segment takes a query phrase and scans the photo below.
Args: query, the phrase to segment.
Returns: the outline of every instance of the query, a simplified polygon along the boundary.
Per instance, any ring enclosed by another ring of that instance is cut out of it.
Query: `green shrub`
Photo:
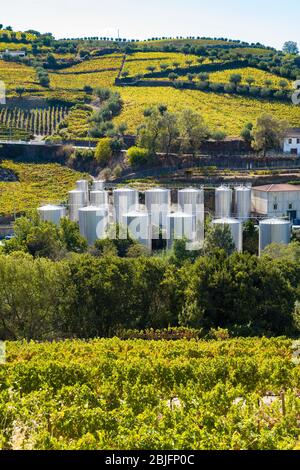
[[[130,148],[129,148],[127,152],[127,154],[128,160],[131,166],[140,166],[144,165],[148,162],[149,154],[148,150],[144,148],[134,146]]]
[[[99,163],[104,164],[108,163],[112,156],[112,152],[111,143],[112,139],[108,137],[107,137],[100,139],[96,147],[95,154],[95,158]]]

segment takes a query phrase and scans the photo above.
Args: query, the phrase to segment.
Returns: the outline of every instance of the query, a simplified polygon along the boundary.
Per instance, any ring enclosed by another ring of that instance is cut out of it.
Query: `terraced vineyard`
[[[198,61],[199,57],[191,54],[187,55],[182,53],[173,53],[151,52],[144,53],[137,53],[131,54],[126,56],[126,60],[123,68],[123,72],[128,72],[129,76],[133,76],[151,72],[147,69],[150,67],[154,67],[156,72],[161,70],[161,65],[166,65],[169,69],[181,67],[184,68],[195,65],[199,65]],[[205,59],[203,63],[209,63],[209,59]]]
[[[299,366],[292,362],[292,341],[285,339],[239,339],[223,341],[166,341],[120,340],[115,338],[84,341],[71,341],[47,343],[21,342],[7,343],[7,362],[1,366],[0,417],[0,448],[5,449],[92,449],[225,450],[291,450],[299,447],[300,381]]]
[[[13,62],[8,62],[0,59],[0,80],[4,82],[7,90],[9,91],[13,90],[17,87],[23,87],[27,89],[36,90],[43,90],[43,88],[38,84],[36,80],[36,76],[34,68],[26,65],[20,64]]]
[[[65,120],[66,127],[65,130],[65,138],[78,138],[87,136],[87,132],[90,126],[87,119],[91,116],[92,110],[82,109],[82,107],[78,107],[71,110]]]
[[[31,134],[31,133],[24,129],[11,126],[10,127],[4,126],[0,124],[0,140],[4,141],[9,140],[19,140],[26,141],[30,140]]]
[[[34,67],[0,60],[0,79],[5,82],[8,96],[16,96],[16,87],[25,87],[24,97],[33,96],[52,100],[51,104],[57,105],[66,101],[73,105],[87,103],[92,96],[85,96],[84,87],[108,87],[119,91],[123,102],[122,113],[113,120],[117,123],[127,123],[128,132],[134,132],[141,121],[143,109],[148,106],[164,103],[173,111],[189,107],[202,114],[211,130],[223,130],[229,135],[234,136],[239,135],[246,122],[250,121],[255,122],[260,113],[267,112],[287,120],[291,126],[299,127],[300,117],[299,108],[280,101],[262,100],[256,97],[234,96],[218,93],[189,90],[170,89],[163,87],[115,87],[115,79],[120,75],[129,77],[146,74],[153,71],[158,73],[167,66],[170,72],[178,67],[185,69],[185,76],[180,76],[180,80],[187,80],[190,67],[212,62],[216,64],[229,60],[243,60],[252,55],[267,61],[276,54],[275,50],[221,39],[180,39],[171,40],[167,39],[141,42],[131,47],[152,47],[152,51],[139,52],[129,51],[123,64],[125,48],[118,46],[119,52],[98,57],[99,49],[92,50],[89,58],[76,65],[55,70],[48,69],[51,87],[42,87],[37,81]],[[282,77],[269,72],[265,72],[258,67],[248,67],[212,72],[208,75],[212,83],[228,83],[231,75],[235,73],[242,75],[242,84],[246,84],[250,77],[252,86],[276,89],[285,88]],[[57,130],[57,123],[61,122],[61,118],[49,117],[34,118],[37,114],[33,109],[30,117],[24,114],[21,118],[26,124],[14,123],[15,129],[21,129],[42,135],[49,135]],[[73,109],[66,123],[66,137],[85,138],[89,125],[87,120],[91,112]],[[66,58],[79,60],[78,50],[76,54],[54,52],[56,59]],[[191,52],[178,51],[187,44],[195,49]],[[287,90],[291,89],[293,80],[285,80]],[[164,51],[163,48],[171,47],[178,48],[177,52]],[[99,41],[99,47],[109,47],[109,42]],[[42,61],[47,59],[45,51],[41,49]],[[204,49],[204,53],[196,52],[196,47]],[[39,119],[38,124],[33,124],[33,119]],[[162,80],[170,80],[167,76]]]
[[[224,130],[228,135],[234,136],[239,135],[246,122],[250,121],[255,122],[258,116],[265,112],[273,115],[281,119],[285,119],[293,126],[297,127],[300,122],[300,107],[286,104],[228,95],[221,95],[193,90],[179,90],[171,88],[149,87],[121,87],[118,89],[124,102],[123,112],[115,119],[115,123],[128,122],[128,132],[135,132],[143,117],[143,109],[151,105],[164,104],[168,105],[169,109],[174,112],[187,108],[193,109],[201,114],[207,123],[213,130],[220,129]]]
[[[242,84],[246,85],[249,78],[253,79],[252,86],[266,86],[267,81],[270,88],[279,89],[281,88],[280,83],[283,81],[287,82],[287,88],[292,90],[292,81],[281,78],[274,74],[269,73],[255,68],[247,67],[247,68],[228,70],[210,73],[209,76],[209,80],[212,82],[221,83],[225,84],[229,82],[231,75],[236,74],[241,75],[242,79]]]
[[[1,167],[12,170],[18,176],[18,182],[0,182],[0,215],[8,216],[14,214],[23,213],[31,209],[36,209],[39,205],[52,202],[56,203],[64,201],[68,190],[74,189],[75,181],[86,176],[67,167],[57,164],[34,164],[16,163],[9,160],[5,160],[1,163]]]
[[[82,89],[86,86],[99,87],[111,87],[114,83],[114,81],[118,74],[123,60],[122,56],[114,54],[108,57],[89,60],[69,68],[63,71],[49,73],[51,88],[57,88],[71,90],[75,90]]]
[[[219,83],[226,84],[230,83],[230,79],[232,75],[240,75],[242,79],[240,83],[242,85],[250,85],[254,87],[267,87],[273,89],[285,89],[289,90],[293,89],[293,81],[291,80],[285,79],[274,74],[265,71],[250,67],[246,67],[244,68],[230,69],[222,71],[212,72],[208,72],[208,81],[214,83]],[[160,80],[170,81],[169,77],[154,77],[150,80]],[[179,80],[186,81],[190,79],[187,73],[186,75],[180,75]],[[198,74],[194,74],[194,80],[200,82],[197,78]],[[285,82],[286,86],[282,86],[280,82]],[[250,83],[246,80],[251,80]]]
[[[60,122],[64,120],[68,112],[67,108],[61,107],[51,107],[47,109],[38,109],[24,110],[20,108],[9,109],[5,107],[0,108],[0,125],[6,130],[9,135],[13,133],[14,136],[14,129],[23,130],[29,134],[46,136],[53,134]]]

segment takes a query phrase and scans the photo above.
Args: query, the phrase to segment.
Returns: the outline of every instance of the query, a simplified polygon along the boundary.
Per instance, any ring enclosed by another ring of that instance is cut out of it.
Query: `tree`
[[[176,115],[172,113],[165,111],[162,118],[161,123],[161,130],[159,138],[158,147],[159,145],[159,150],[169,155],[172,150],[177,148],[177,145],[179,136],[178,119]]]
[[[137,142],[138,146],[147,149],[149,156],[154,155],[158,151],[169,154],[171,150],[175,148],[177,144],[179,133],[176,115],[168,112],[166,105],[160,105],[154,108],[149,108],[145,109],[144,114],[145,118],[144,121],[137,131],[138,137]]]
[[[108,137],[107,137],[100,139],[96,147],[95,152],[95,158],[99,163],[104,164],[102,165],[107,164],[112,157],[112,150],[111,145],[112,139]]]
[[[253,139],[252,131],[253,129],[253,124],[251,123],[247,123],[244,127],[240,134],[242,138],[243,138],[246,143],[250,145]]]
[[[248,84],[250,86],[254,84],[255,83],[255,79],[251,76],[247,77],[245,80]]]
[[[258,231],[254,224],[253,220],[248,220],[244,223],[243,228],[243,251],[249,253],[253,255],[257,255],[258,254],[258,250],[259,238]]]
[[[169,80],[173,82],[178,79],[178,75],[175,73],[171,72],[168,76]]]
[[[173,263],[178,266],[182,266],[185,262],[194,262],[198,256],[199,256],[200,252],[196,250],[188,250],[186,245],[188,242],[187,240],[183,238],[184,239],[180,239],[174,240],[174,241],[172,249],[172,254],[170,260]]]
[[[273,82],[272,80],[268,79],[267,78],[264,82],[265,86],[268,88],[270,88],[272,86]]]
[[[271,260],[263,259],[247,254],[234,254],[228,257],[222,252],[216,252],[210,257],[202,257],[197,260],[194,266],[190,267],[188,287],[186,291],[185,304],[181,316],[181,324],[197,328],[228,328],[238,331],[242,327],[253,334],[289,334],[293,328],[294,323],[293,316],[296,292],[295,290],[296,282],[292,283],[290,279],[285,276],[285,269],[276,264]]]
[[[93,88],[91,86],[87,85],[86,84],[83,88],[83,91],[87,94],[92,94],[93,92]]]
[[[288,262],[296,262],[299,266],[300,258],[300,243],[297,241],[293,241],[288,245],[278,244],[274,243],[269,245],[264,249],[263,253],[263,257],[269,257],[275,260],[284,260]]]
[[[200,80],[198,81],[205,82],[209,80],[209,74],[205,72],[201,72],[203,73],[199,73],[197,76],[197,78]]]
[[[232,74],[230,77],[229,81],[236,86],[241,83],[242,79],[242,76],[239,74]]]
[[[52,54],[48,54],[47,59],[47,64],[49,68],[54,69],[57,67],[57,62],[55,56]]]
[[[209,130],[201,116],[190,109],[186,109],[182,111],[179,117],[179,128],[181,143],[181,147],[183,151],[190,152],[194,155],[200,148],[202,144],[209,136]]]
[[[97,87],[95,90],[95,95],[99,98],[101,103],[108,100],[111,96],[111,91],[109,88],[101,87]]]
[[[77,223],[72,221],[68,218],[61,218],[59,229],[59,237],[67,250],[72,252],[79,253],[84,253],[87,249],[87,242],[85,238],[80,235],[79,227]]]
[[[147,70],[151,73],[153,73],[156,69],[156,67],[154,66],[149,66],[145,69]]]
[[[23,251],[28,253],[35,257],[47,257],[53,259],[57,259],[62,256],[64,248],[62,241],[60,240],[58,227],[52,223],[40,221],[36,213],[32,218],[22,217],[15,222],[14,227],[15,236],[4,245],[3,249],[5,253],[8,253],[16,251]]]
[[[211,224],[209,228],[205,237],[204,246],[204,251],[207,256],[211,255],[218,250],[223,250],[228,256],[235,251],[235,245],[233,241],[231,231],[229,225],[224,224],[224,225]]]
[[[64,316],[64,308],[68,301],[69,293],[71,296],[72,290],[68,283],[68,268],[66,264],[54,263],[45,259],[34,259],[29,254],[15,253],[9,256],[0,255],[0,324],[1,336],[7,339],[15,340],[22,339],[52,339],[61,337],[60,327]]]
[[[214,140],[218,141],[222,141],[227,137],[226,132],[220,130],[216,130],[218,131],[215,131],[211,134],[211,138]]]
[[[47,71],[42,67],[38,67],[37,66],[36,71],[37,78],[41,86],[48,87],[50,83],[50,79]]]
[[[25,91],[25,88],[20,86],[16,87],[16,92],[19,96],[21,98]]]
[[[288,41],[284,43],[283,48],[283,52],[289,54],[298,54],[299,52],[298,46],[296,42],[290,41]]]
[[[138,127],[137,132],[137,145],[148,150],[150,156],[155,155],[158,148],[158,140],[160,135],[161,129],[161,122],[162,118],[161,114],[157,108],[147,108],[144,112],[144,122]]]
[[[142,166],[147,164],[149,157],[149,152],[147,149],[135,146],[133,146],[127,150],[127,157],[129,162],[131,166],[136,167]]]
[[[254,150],[258,151],[262,151],[265,157],[267,150],[275,150],[281,147],[282,140],[286,133],[288,125],[286,121],[279,120],[272,116],[273,115],[264,114],[258,118],[253,130],[253,141],[252,146]]]
[[[280,80],[279,82],[279,86],[283,89],[287,89],[289,85],[289,83],[285,80]]]

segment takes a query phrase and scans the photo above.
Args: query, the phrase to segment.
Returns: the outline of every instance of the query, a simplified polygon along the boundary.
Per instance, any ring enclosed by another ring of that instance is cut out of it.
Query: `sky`
[[[40,0],[11,0],[2,3],[0,11],[0,21],[4,26],[11,25],[14,30],[34,29],[43,33],[52,32],[57,39],[67,37],[102,36],[117,37],[120,30],[120,37],[135,39],[145,39],[150,37],[173,36],[192,36],[225,37],[251,42],[258,42],[281,49],[283,44],[287,40],[297,41],[300,46],[299,18],[300,14],[300,4],[299,0],[229,0],[112,0],[51,0],[47,2]]]

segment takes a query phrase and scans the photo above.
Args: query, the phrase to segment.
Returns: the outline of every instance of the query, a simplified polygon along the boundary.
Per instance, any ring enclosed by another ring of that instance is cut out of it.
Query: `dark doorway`
[[[294,221],[297,217],[297,212],[295,211],[287,211],[287,216],[288,216],[290,221],[294,222]]]

